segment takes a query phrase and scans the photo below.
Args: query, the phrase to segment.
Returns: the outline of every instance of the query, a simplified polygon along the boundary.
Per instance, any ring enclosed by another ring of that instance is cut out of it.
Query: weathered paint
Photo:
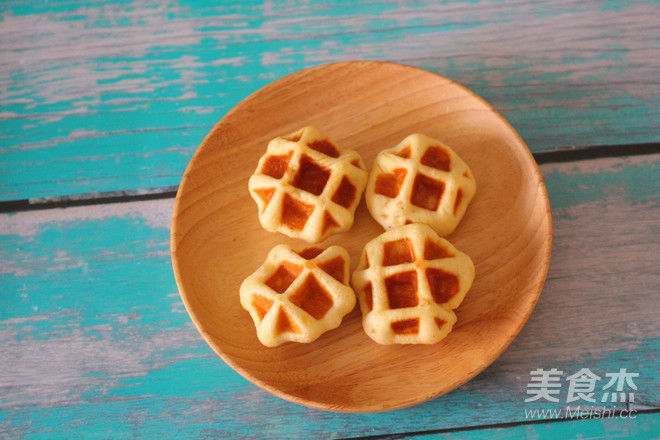
[[[561,215],[564,209],[588,202],[608,201],[612,198],[620,199],[633,204],[653,201],[657,202],[660,191],[660,183],[658,175],[659,160],[650,159],[648,155],[623,159],[617,158],[575,162],[571,164],[551,165],[544,166],[544,180],[550,191],[551,204],[556,214]],[[553,188],[562,188],[555,192]]]
[[[660,432],[660,413],[652,414],[636,414],[633,419],[627,418],[602,418],[586,420],[573,420],[557,423],[535,424],[522,425],[510,428],[498,428],[451,433],[426,434],[412,437],[416,440],[476,440],[487,439],[491,440],[514,439],[554,440],[561,439],[578,438],[584,440],[598,440],[607,438],[635,440],[657,440]]]
[[[269,1],[223,2],[211,7],[198,2],[181,1],[169,5],[155,0],[103,1],[92,4],[83,1],[3,2],[0,6],[0,130],[0,200],[17,199],[176,185],[192,153],[215,122],[249,93],[277,78],[315,64],[353,59],[375,59],[403,62],[432,70],[470,87],[504,113],[534,151],[569,145],[641,143],[657,140],[658,108],[658,45],[654,43],[656,2],[585,2],[579,1],[507,2],[484,0],[453,2],[348,2]]]
[[[660,352],[659,305],[656,298],[658,255],[648,238],[657,236],[652,219],[660,214],[654,194],[643,192],[633,201],[616,196],[624,186],[634,194],[643,182],[657,189],[660,175],[642,171],[660,158],[653,156],[633,159],[609,159],[543,166],[544,175],[559,175],[547,181],[551,199],[560,205],[554,224],[554,254],[548,280],[533,316],[509,349],[489,369],[450,394],[416,407],[382,414],[346,415],[308,409],[281,400],[248,383],[220,360],[200,338],[180,302],[170,267],[168,251],[170,200],[29,212],[0,216],[0,435],[12,438],[69,438],[78,436],[108,438],[175,436],[179,438],[222,437],[275,438],[345,437],[412,432],[525,421],[525,409],[560,409],[564,405],[523,403],[530,370],[556,367],[570,374],[585,366],[600,375],[623,368],[640,373],[634,408],[660,408],[660,375],[656,355]],[[600,432],[615,438],[617,432],[645,433],[657,430],[657,415],[640,417],[634,425],[619,420],[568,422],[495,431],[501,439],[521,433],[558,438],[572,429],[594,436]],[[560,202],[564,194],[591,185],[598,187],[566,203]],[[593,170],[609,175],[608,179],[593,179]]]

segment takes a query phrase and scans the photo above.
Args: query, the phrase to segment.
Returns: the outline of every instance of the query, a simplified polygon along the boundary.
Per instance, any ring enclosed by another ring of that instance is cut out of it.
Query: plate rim
[[[510,345],[528,321],[537,304],[546,281],[553,247],[553,226],[551,208],[546,186],[538,165],[525,141],[504,116],[485,100],[468,88],[453,80],[430,70],[397,62],[376,60],[352,60],[318,64],[293,72],[269,83],[246,96],[217,121],[198,146],[190,159],[182,176],[175,198],[172,213],[170,236],[170,253],[172,266],[178,291],[188,315],[198,331],[209,346],[228,366],[248,381],[273,395],[282,399],[305,407],[337,413],[378,413],[411,407],[431,400],[448,393],[468,382],[495,362]],[[478,101],[501,122],[516,139],[532,171],[537,180],[537,186],[544,204],[544,211],[548,229],[544,233],[544,250],[542,260],[542,275],[533,291],[533,299],[506,339],[491,356],[485,357],[481,366],[463,376],[445,390],[431,393],[420,398],[403,401],[397,405],[362,407],[352,407],[344,404],[339,407],[290,394],[252,375],[249,371],[238,365],[213,342],[210,335],[192,310],[181,281],[181,271],[177,256],[177,218],[180,213],[181,200],[186,190],[187,175],[194,169],[205,146],[212,137],[222,128],[223,122],[232,117],[243,103],[252,99],[257,95],[277,87],[280,83],[313,71],[333,66],[343,68],[359,65],[365,66],[382,64],[391,65],[399,68],[408,69],[435,76],[448,82]]]

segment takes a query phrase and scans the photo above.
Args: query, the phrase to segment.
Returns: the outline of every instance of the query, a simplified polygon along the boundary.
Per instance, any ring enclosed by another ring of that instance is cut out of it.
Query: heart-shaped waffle
[[[255,172],[249,180],[249,190],[259,209],[259,219],[263,228],[271,232],[279,231],[289,236],[303,239],[311,243],[318,243],[333,234],[349,230],[354,222],[354,213],[366,184],[368,177],[363,161],[356,151],[339,147],[326,138],[319,130],[313,127],[306,127],[290,135],[273,139],[268,145],[267,151],[261,158]]]
[[[439,237],[429,226],[421,224],[411,224],[387,231],[366,244],[357,268],[352,274],[352,285],[358,298],[363,316],[363,327],[368,336],[380,344],[431,344],[439,341],[448,335],[456,321],[456,316],[453,311],[462,302],[474,279],[474,265],[467,255],[459,251],[446,240]]]
[[[378,155],[370,175],[366,193],[367,206],[374,219],[386,229],[389,229],[411,223],[423,223],[429,225],[441,236],[445,236],[453,232],[463,216],[476,190],[476,183],[469,168],[457,154],[441,142],[421,134],[414,134],[407,137],[396,147],[381,151]]]
[[[278,245],[270,251],[264,264],[254,273],[244,280],[240,288],[240,298],[243,308],[249,311],[257,329],[257,336],[264,345],[271,347],[277,346],[287,341],[304,342],[312,342],[325,332],[339,326],[343,317],[353,309],[356,301],[354,292],[349,285],[349,272],[350,258],[346,250],[338,246],[332,246],[324,250],[316,247],[308,248],[298,251],[286,245]]]

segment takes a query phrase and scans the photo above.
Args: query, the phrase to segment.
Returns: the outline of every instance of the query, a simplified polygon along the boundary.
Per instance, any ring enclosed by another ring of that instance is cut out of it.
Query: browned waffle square
[[[366,333],[377,342],[383,344],[394,344],[435,343],[447,336],[456,320],[456,316],[452,310],[459,306],[474,280],[474,266],[470,258],[458,250],[446,240],[439,237],[429,226],[421,224],[411,224],[387,231],[366,244],[358,266],[352,276],[352,284],[358,298],[363,316],[363,326]]]
[[[311,342],[327,331],[338,327],[344,315],[351,311],[355,305],[355,294],[348,284],[350,259],[346,250],[338,246],[332,246],[326,249],[313,247],[298,251],[286,245],[279,245],[272,249],[263,265],[254,273],[244,280],[240,289],[241,304],[250,314],[255,324],[259,340],[266,346],[277,346],[287,341],[304,342]]]
[[[288,136],[275,138],[269,143],[266,154],[260,159],[257,169],[249,180],[249,190],[259,209],[259,219],[264,229],[273,232],[278,231],[292,237],[303,239],[311,243],[317,243],[336,233],[350,229],[354,219],[354,214],[368,177],[363,161],[356,151],[339,147],[328,139],[315,127],[306,127]]]

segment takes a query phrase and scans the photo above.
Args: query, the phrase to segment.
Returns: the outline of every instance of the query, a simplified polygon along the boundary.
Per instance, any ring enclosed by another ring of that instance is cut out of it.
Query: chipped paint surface
[[[38,233],[40,227],[52,223],[71,223],[87,221],[98,221],[113,218],[124,218],[139,219],[151,228],[170,228],[174,202],[173,198],[160,201],[145,201],[105,205],[96,209],[79,208],[75,209],[54,209],[46,210],[37,216],[34,212],[27,211],[0,216],[0,231],[4,234],[21,236],[28,239]]]
[[[442,434],[431,434],[415,436],[416,440],[480,440],[486,438],[490,440],[517,439],[525,438],[530,439],[563,439],[574,438],[577,434],[581,440],[599,440],[607,438],[644,440],[657,440],[660,429],[660,414],[636,415],[635,419],[611,419],[605,418],[586,420],[576,420],[568,422],[538,424],[518,426],[511,428],[499,428]]]
[[[650,19],[658,7],[651,2],[504,2],[493,0],[450,2],[338,2],[274,1],[221,2],[214,6],[184,1],[167,4],[154,0],[102,1],[92,4],[64,1],[3,3],[0,7],[0,109],[0,200],[4,200],[177,185],[191,155],[215,122],[244,97],[278,77],[321,63],[357,59],[391,60],[411,64],[445,75],[474,90],[503,112],[534,152],[568,145],[625,144],[656,141],[658,120],[657,47],[650,37],[656,31]]]
[[[609,204],[613,198],[632,204],[632,210],[637,203],[658,202],[660,183],[658,179],[658,168],[660,164],[660,155],[645,155],[640,157],[603,159],[580,161],[558,165],[551,164],[543,166],[545,183],[548,188],[562,188],[550,196],[550,202],[557,215],[562,215],[563,209],[586,203],[607,200]]]
[[[149,192],[149,188],[176,186],[191,155],[215,122],[244,97],[279,77],[319,63],[359,59],[391,60],[422,67],[454,79],[481,95],[508,118],[535,152],[566,146],[657,142],[659,91],[655,16],[658,1],[622,1],[502,2],[498,0],[347,2],[249,0],[242,2],[161,2],[156,0],[34,1],[0,3],[0,201],[111,191]],[[170,268],[169,235],[173,199],[0,214],[0,438],[331,438],[403,433],[525,421],[524,409],[553,409],[561,406],[523,403],[530,370],[555,367],[571,372],[586,366],[601,374],[624,367],[640,373],[634,408],[658,411],[660,404],[658,272],[658,155],[545,164],[542,169],[553,209],[554,249],[546,286],[532,317],[516,340],[492,366],[453,393],[412,408],[381,414],[351,415],[320,412],[285,402],[250,384],[227,366],[206,345],[183,308]],[[588,420],[438,434],[432,438],[657,438],[660,420],[657,412],[629,420]]]
[[[658,255],[647,237],[657,236],[657,227],[650,220],[660,214],[654,194],[642,191],[633,202],[616,196],[620,187],[637,194],[641,180],[657,189],[660,176],[642,171],[658,158],[653,156],[642,159],[607,159],[593,165],[551,164],[542,166],[551,199],[558,207],[554,211],[554,254],[546,286],[533,315],[519,336],[495,363],[474,379],[450,394],[415,407],[382,414],[335,414],[305,408],[278,399],[242,379],[212,352],[192,325],[177,293],[168,255],[169,218],[172,200],[165,200],[51,210],[0,216],[0,424],[0,433],[11,438],[70,438],[84,434],[115,438],[173,436],[180,437],[321,438],[384,434],[525,421],[524,409],[560,407],[549,403],[537,405],[523,403],[530,370],[556,367],[573,373],[584,366],[600,373],[626,368],[640,373],[635,408],[660,408],[660,377],[656,355],[660,351],[659,306],[652,286],[658,286]],[[635,424],[598,420],[567,423],[519,427],[511,431],[473,431],[483,436],[455,438],[504,438],[522,433],[558,438],[569,432],[600,433],[601,437],[657,432],[657,415],[641,415]],[[608,179],[592,179],[592,170],[600,170]],[[594,191],[580,191],[580,187],[597,186]],[[566,192],[578,194],[565,201]]]

